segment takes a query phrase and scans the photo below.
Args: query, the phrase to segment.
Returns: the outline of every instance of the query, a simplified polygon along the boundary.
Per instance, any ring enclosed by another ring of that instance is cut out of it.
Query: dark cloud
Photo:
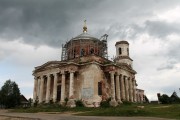
[[[132,38],[143,31],[143,30],[147,30],[150,34],[162,37],[164,34],[168,34],[170,32],[179,30],[178,28],[174,28],[170,25],[164,24],[160,22],[148,21],[145,23],[146,27],[144,28],[132,26],[138,22],[142,22],[147,19],[154,14],[154,9],[158,9],[162,10],[170,8],[175,5],[176,5],[177,1],[175,0],[169,4],[168,0],[161,2],[157,0],[150,0],[146,1],[140,0],[135,1],[127,0],[117,0],[113,1],[109,0],[61,0],[32,0],[28,1],[24,0],[0,0],[0,38],[6,38],[6,40],[12,40],[20,37],[24,38],[24,42],[30,44],[37,45],[46,44],[52,46],[57,47],[67,40],[81,33],[82,31],[83,20],[86,19],[88,20],[88,29],[94,36],[99,37],[105,33],[106,33],[113,37],[118,37],[122,39],[127,38]],[[164,5],[169,5],[165,8]],[[132,32],[131,30],[135,30]]]
[[[6,38],[10,40],[15,39],[13,38],[23,37],[26,43],[37,44],[46,44],[54,46],[58,46],[60,43],[58,42],[64,41],[68,38],[66,37],[72,37],[74,31],[72,30],[74,26],[75,23],[76,25],[78,20],[82,25],[83,23],[82,22],[84,18],[82,20],[83,12],[92,9],[91,6],[97,7],[96,6],[99,2],[92,1],[87,4],[87,0],[83,1],[78,1],[80,0],[74,1],[67,0],[65,1],[59,0],[55,0],[49,1],[43,0],[36,1],[34,0],[30,1],[18,0],[12,1],[6,0],[4,1],[0,1],[0,9],[1,13],[0,24],[0,36]],[[79,31],[81,30],[80,28]]]

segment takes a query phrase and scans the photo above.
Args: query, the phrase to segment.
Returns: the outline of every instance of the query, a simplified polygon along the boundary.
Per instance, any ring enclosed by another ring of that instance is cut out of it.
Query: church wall
[[[77,79],[81,80],[81,85],[80,83],[81,91],[81,99],[82,99],[88,102],[99,102],[101,101],[101,97],[98,94],[98,82],[104,81],[103,78],[104,78],[104,74],[100,67],[96,64],[91,64],[89,65],[83,66],[79,71],[79,78]]]

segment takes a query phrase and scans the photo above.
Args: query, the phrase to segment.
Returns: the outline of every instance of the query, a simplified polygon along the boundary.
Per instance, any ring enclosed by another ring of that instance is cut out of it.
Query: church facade
[[[126,41],[117,41],[115,45],[116,49],[116,58],[112,61],[108,60],[107,47],[107,39],[108,35],[106,34],[99,39],[92,36],[87,33],[87,28],[86,23],[83,28],[83,33],[72,39],[68,41],[65,45],[62,45],[61,61],[49,61],[41,66],[37,66],[33,72],[34,80],[34,87],[33,98],[34,102],[37,101],[40,103],[58,102],[63,105],[65,104],[65,98],[67,101],[66,105],[70,107],[76,107],[75,100],[81,100],[86,107],[98,107],[101,101],[104,101],[111,98],[110,105],[116,106],[124,101],[137,102],[143,102],[144,94],[144,90],[137,89],[137,85],[135,76],[136,72],[133,68],[133,61],[129,55],[129,43]]]

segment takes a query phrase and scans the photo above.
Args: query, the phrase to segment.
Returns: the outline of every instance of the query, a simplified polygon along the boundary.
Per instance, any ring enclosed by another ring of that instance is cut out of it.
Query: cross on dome
[[[87,31],[86,20],[84,20],[84,22],[83,33],[87,33]]]

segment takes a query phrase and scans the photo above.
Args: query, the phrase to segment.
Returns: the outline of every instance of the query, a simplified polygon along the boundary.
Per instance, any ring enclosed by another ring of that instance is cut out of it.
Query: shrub
[[[126,105],[132,105],[132,102],[127,101],[123,101],[123,104]]]
[[[84,107],[84,105],[82,101],[80,100],[76,100],[78,101],[75,101],[77,107]]]
[[[69,99],[67,97],[63,100],[65,100],[65,104],[66,106]]]
[[[110,103],[111,98],[110,98],[105,101],[101,101],[100,106],[104,108],[110,107],[109,101]]]

